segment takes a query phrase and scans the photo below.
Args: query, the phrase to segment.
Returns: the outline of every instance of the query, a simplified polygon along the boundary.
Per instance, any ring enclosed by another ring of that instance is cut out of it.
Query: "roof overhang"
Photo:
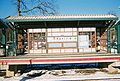
[[[89,20],[118,20],[118,17],[114,16],[116,15],[111,15],[105,14],[107,15],[68,15],[54,16],[11,16],[7,18],[8,21],[13,22],[28,22],[31,21],[29,22],[33,21],[31,22],[36,21],[74,21]]]
[[[11,16],[5,19],[8,22],[13,23],[17,25],[17,28],[32,28],[47,27],[74,27],[78,26],[83,27],[108,27],[112,22],[112,26],[118,19],[118,17],[114,15],[107,14],[101,15],[97,15],[91,14],[93,15],[67,15],[51,16]]]

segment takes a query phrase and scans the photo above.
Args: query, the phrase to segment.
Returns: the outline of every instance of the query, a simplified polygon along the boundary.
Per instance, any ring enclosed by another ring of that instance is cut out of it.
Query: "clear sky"
[[[120,9],[117,8],[120,6],[120,0],[55,0],[55,4],[57,8],[56,9],[59,15],[60,14],[101,14],[114,13],[120,17]],[[15,0],[1,0],[0,3],[0,18],[4,18],[8,16],[13,16],[17,15],[15,6],[13,2]]]

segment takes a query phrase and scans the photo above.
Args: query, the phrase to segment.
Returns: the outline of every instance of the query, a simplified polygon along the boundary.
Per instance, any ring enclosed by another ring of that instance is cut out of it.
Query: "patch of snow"
[[[33,70],[27,73],[25,73],[18,77],[17,76],[9,78],[6,78],[0,77],[0,81],[55,81],[70,80],[70,81],[73,80],[87,80],[102,79],[109,79],[116,78],[120,78],[120,74],[108,74],[104,72],[98,71],[93,74],[85,75],[80,75],[82,74],[78,75],[76,74],[78,73],[75,74],[76,69],[71,69],[69,70],[57,70],[47,71],[47,72],[46,71],[38,70]],[[46,72],[45,74],[42,75],[37,77],[29,77],[28,74],[40,73],[42,71],[43,72]],[[72,75],[62,75],[60,76],[56,75],[56,76],[52,74],[52,72],[55,73],[55,72],[58,73],[62,72],[62,71],[66,73],[67,74],[74,74]]]

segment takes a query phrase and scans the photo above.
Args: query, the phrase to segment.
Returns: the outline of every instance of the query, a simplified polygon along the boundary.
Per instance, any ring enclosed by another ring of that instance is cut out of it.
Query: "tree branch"
[[[39,1],[39,4],[38,5],[33,7],[29,9],[28,8],[25,3],[26,2],[21,1],[22,4],[25,8],[25,10],[21,10],[21,13],[26,13],[31,12],[35,10],[40,10],[44,16],[46,14],[50,14],[54,15],[55,13],[55,9],[53,8],[51,3],[49,2],[44,2],[46,1],[42,2],[41,0],[37,0]]]

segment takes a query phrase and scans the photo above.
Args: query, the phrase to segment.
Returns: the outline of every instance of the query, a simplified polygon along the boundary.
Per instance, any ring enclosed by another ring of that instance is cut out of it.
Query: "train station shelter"
[[[119,46],[120,41],[119,34],[120,36],[119,30],[120,32],[120,24],[118,23],[116,24],[117,20],[118,22],[118,17],[114,15],[106,14],[102,15],[104,14],[93,15],[95,14],[90,15],[86,15],[82,14],[84,15],[69,15],[49,16],[11,16],[4,19],[8,24],[10,26],[12,26],[11,33],[11,35],[9,31],[6,36],[9,39],[6,39],[6,42],[10,41],[8,40],[12,41],[12,48],[16,48],[13,50],[16,56],[16,54],[21,54],[25,53],[30,54],[80,54],[104,52],[105,53],[110,53],[112,48],[111,43],[113,41],[117,41],[117,52],[120,53],[120,44]],[[114,35],[116,36],[111,35],[111,30],[110,30],[114,25],[116,28],[117,34]]]

